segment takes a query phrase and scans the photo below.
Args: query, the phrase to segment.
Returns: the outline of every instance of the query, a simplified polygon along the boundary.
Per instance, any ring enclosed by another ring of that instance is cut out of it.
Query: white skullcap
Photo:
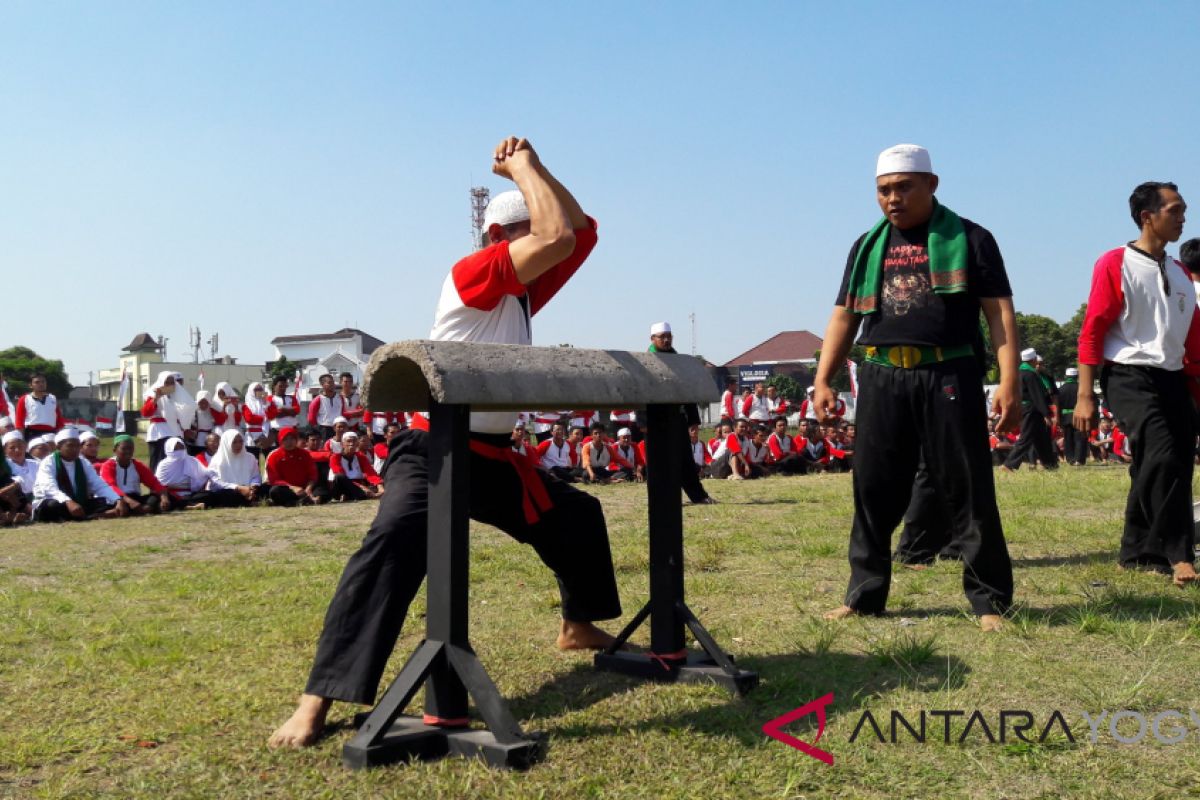
[[[1077,368],[1072,367],[1066,369],[1065,373],[1067,377],[1077,377],[1079,373]]]
[[[340,423],[349,424],[348,420],[342,416],[337,416],[333,421],[333,425]]]
[[[1036,350],[1033,348],[1027,348],[1021,351],[1020,356],[1022,361],[1027,362],[1037,360],[1038,356]]]
[[[80,437],[78,431],[74,428],[70,427],[66,427],[57,432],[54,436],[53,441],[56,444],[73,439],[78,440]]]
[[[899,144],[888,148],[881,152],[877,161],[876,177],[896,173],[933,173],[929,151],[919,145],[911,144]]]
[[[627,436],[631,436],[631,431],[628,427],[624,427],[619,429],[617,435],[618,437]]]
[[[519,190],[510,190],[499,194],[492,198],[485,211],[483,226],[485,232],[494,224],[502,226],[530,220],[530,214],[524,198]]]
[[[815,387],[810,385],[806,389],[806,394],[813,394],[815,391]]]
[[[40,437],[37,437],[31,440],[28,445],[30,448],[42,445],[53,445],[55,440],[53,435],[50,434],[46,434]]]
[[[662,334],[671,333],[672,331],[670,324],[666,322],[660,322],[652,325],[650,329],[650,334],[651,336]]]
[[[342,442],[350,438],[355,439],[359,438],[358,433],[351,431],[346,431],[342,436]]]
[[[13,441],[24,440],[23,434],[19,431],[13,430],[4,434],[2,438],[2,444],[6,445]]]
[[[80,434],[80,438],[81,442],[85,441],[94,440],[99,440],[99,437],[94,432],[90,430],[86,430]]]

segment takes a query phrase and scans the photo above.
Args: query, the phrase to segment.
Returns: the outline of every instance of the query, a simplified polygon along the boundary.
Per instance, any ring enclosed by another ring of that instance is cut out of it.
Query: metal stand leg
[[[713,682],[741,695],[758,685],[758,673],[737,669],[731,656],[723,652],[684,602],[683,542],[680,468],[677,450],[672,444],[683,434],[684,419],[675,406],[652,405],[648,407],[647,459],[653,466],[648,475],[648,494],[650,537],[650,601],[622,631],[612,646],[595,656],[595,668],[654,680]],[[651,652],[647,654],[619,652],[620,648],[648,616],[651,629]],[[703,649],[703,654],[686,650],[685,627],[690,629]]]
[[[523,732],[471,648],[468,639],[469,550],[468,483],[468,406],[431,403],[430,416],[427,605],[427,635],[373,711],[363,717],[357,735],[343,747],[343,761],[349,767],[360,768],[416,758],[429,759],[451,755],[481,758],[493,766],[525,769],[545,756],[545,739]],[[425,715],[420,718],[401,714],[423,683],[426,687]],[[468,728],[468,695],[473,698],[488,729]]]

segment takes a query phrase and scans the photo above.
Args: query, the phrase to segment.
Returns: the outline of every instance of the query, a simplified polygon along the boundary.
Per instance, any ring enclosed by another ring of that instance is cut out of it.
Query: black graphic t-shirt
[[[876,313],[865,316],[858,342],[863,345],[886,346],[898,345],[951,346],[973,343],[977,340],[981,298],[1011,297],[1011,289],[998,245],[989,231],[967,219],[962,218],[968,245],[966,292],[954,294],[937,294],[932,289],[927,248],[928,225],[904,231],[891,229],[884,261],[884,272],[879,309]],[[850,251],[835,305],[845,306],[851,269],[865,233],[854,244]]]

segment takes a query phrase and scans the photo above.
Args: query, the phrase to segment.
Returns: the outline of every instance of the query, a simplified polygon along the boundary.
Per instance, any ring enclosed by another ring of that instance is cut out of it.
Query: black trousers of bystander
[[[1194,561],[1194,527],[1192,509],[1192,488],[1195,417],[1183,372],[1150,367],[1109,364],[1101,369],[1101,386],[1110,407],[1129,437],[1133,460],[1130,468],[1131,486],[1127,501],[1119,558],[1125,566],[1147,566],[1169,572],[1172,564]]]
[[[1049,429],[1044,418],[1035,410],[1026,407],[1022,413],[1022,420],[1019,438],[1003,465],[1012,470],[1018,470],[1023,463],[1028,462],[1032,464],[1034,456],[1047,469],[1056,469],[1059,464]]]
[[[930,565],[939,557],[950,559],[959,559],[959,547],[953,540],[952,519],[944,499],[939,495],[926,465],[922,458],[914,482],[910,502],[903,518],[904,525],[894,556],[896,562],[913,565]]]
[[[845,604],[862,613],[884,612],[891,580],[891,537],[909,505],[922,455],[926,461],[933,487],[945,500],[964,562],[963,587],[974,614],[1004,613],[1011,606],[1013,587],[1012,569],[1000,522],[990,461],[981,373],[974,359],[961,358],[910,369],[867,363],[861,368],[853,488],[855,511],[849,546],[851,573]]]

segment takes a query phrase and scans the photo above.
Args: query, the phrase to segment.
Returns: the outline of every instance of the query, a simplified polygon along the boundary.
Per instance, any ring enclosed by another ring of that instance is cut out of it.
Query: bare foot
[[[920,563],[906,563],[902,565],[908,569],[916,571],[921,571],[926,570],[930,568],[930,564]]]
[[[1193,565],[1189,562],[1183,561],[1173,565],[1173,584],[1182,588],[1196,581],[1198,577]]]
[[[848,606],[844,605],[824,614],[822,619],[829,620],[839,620],[859,615],[859,612]]]
[[[268,746],[272,748],[283,748],[297,749],[310,746],[314,744],[324,727],[327,713],[333,700],[309,694],[303,694],[297,709],[289,719],[274,732],[268,741]]]
[[[979,623],[982,632],[995,632],[1002,629],[1002,616],[994,614],[985,614],[979,616]]]
[[[559,650],[570,650],[589,649],[596,650],[608,648],[616,638],[588,622],[572,622],[564,619],[556,643]]]

